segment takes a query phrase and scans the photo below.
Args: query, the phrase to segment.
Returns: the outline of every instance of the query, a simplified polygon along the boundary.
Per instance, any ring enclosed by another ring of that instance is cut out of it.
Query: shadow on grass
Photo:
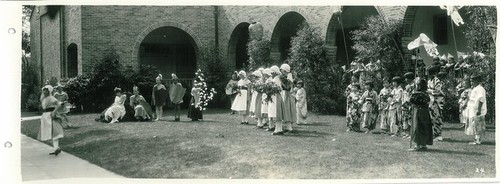
[[[73,135],[70,137],[65,137],[62,139],[61,140],[61,144],[72,144],[82,140],[85,140],[92,137],[104,137],[107,135],[115,133],[120,131],[114,130],[99,129],[97,130],[92,130],[88,131]]]
[[[472,142],[472,140],[459,140],[451,139],[447,138],[449,139],[443,139],[443,142],[457,143],[468,144],[470,142]],[[484,141],[480,144],[482,145],[486,145],[491,146],[491,145],[495,146],[495,142],[488,142],[490,141],[486,142]]]
[[[329,136],[333,135],[332,133],[328,133],[315,131],[311,131],[296,129],[291,132],[288,132],[284,134],[285,136],[302,137],[316,137],[323,138],[325,136]]]
[[[192,145],[181,144],[179,140],[175,138],[162,139],[158,138],[115,138],[110,140],[101,140],[89,142],[85,144],[66,145],[64,148],[67,152],[75,155],[92,163],[126,177],[139,178],[185,178],[190,176],[182,175],[179,171],[198,168],[211,165],[223,159],[224,154],[220,148],[200,144]],[[107,132],[92,131],[87,134],[92,135],[102,133],[111,133]]]
[[[317,123],[301,124],[297,126],[332,126],[332,123],[328,122],[317,122]]]
[[[478,152],[470,152],[460,151],[450,150],[434,149],[430,149],[424,152],[433,153],[452,154],[457,154],[468,155],[481,156],[486,155],[486,154]]]

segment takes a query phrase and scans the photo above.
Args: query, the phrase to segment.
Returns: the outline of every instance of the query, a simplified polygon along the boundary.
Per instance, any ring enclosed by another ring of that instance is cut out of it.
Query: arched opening
[[[195,50],[197,46],[192,37],[184,31],[178,28],[169,26],[165,26],[156,29],[150,32],[143,40],[140,45],[139,52],[139,63],[143,64],[156,66],[159,69],[163,76],[170,76],[170,74],[175,73],[182,80],[191,80],[194,76],[196,68],[196,55]]]
[[[406,45],[418,37],[422,33],[426,34],[429,38],[437,44],[437,49],[440,55],[446,54],[450,54],[457,58],[457,50],[460,52],[467,52],[471,51],[467,47],[467,39],[464,34],[465,26],[456,26],[450,19],[446,11],[437,6],[419,6],[417,7],[408,7],[405,13],[405,16],[403,24],[404,28],[404,36],[403,40],[407,42],[402,45]],[[408,53],[405,54],[408,60],[413,54],[419,55],[423,59],[425,64],[432,64],[432,59],[424,49],[416,49],[412,51],[404,50]],[[459,13],[465,22],[467,22],[468,18],[463,9],[459,9]],[[408,66],[408,68],[415,68],[413,66]],[[455,36],[455,40],[453,36],[453,32]],[[454,46],[456,41],[456,47]]]
[[[76,77],[78,74],[78,55],[77,46],[75,43],[71,43],[67,48],[67,77],[72,78],[72,77]]]
[[[379,14],[375,7],[371,6],[343,6],[342,11],[333,15],[332,16],[329,22],[326,35],[326,46],[328,50],[328,54],[329,58],[333,60],[339,64],[349,66],[349,63],[354,60],[356,53],[352,47],[354,44],[352,40],[352,36],[351,32],[357,29],[359,29],[360,25],[364,22],[367,17]]]
[[[249,32],[248,28],[250,24],[245,22],[238,24],[234,30],[233,31],[230,38],[228,51],[230,59],[235,62],[235,69],[238,70],[242,69],[248,66],[249,56],[247,50],[247,46],[249,39]]]
[[[287,59],[291,45],[291,38],[296,36],[297,32],[302,24],[306,22],[303,16],[296,12],[288,12],[281,17],[278,21],[273,31],[271,41],[271,58],[274,62],[281,63]]]

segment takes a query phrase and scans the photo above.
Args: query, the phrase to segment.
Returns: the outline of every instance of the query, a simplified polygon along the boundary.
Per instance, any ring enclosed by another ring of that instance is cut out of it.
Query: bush
[[[269,67],[270,63],[270,50],[271,42],[268,40],[249,40],[248,45],[247,43],[248,54],[250,57],[249,66],[248,71],[253,71],[260,67]]]
[[[208,88],[214,88],[217,93],[214,96],[213,100],[209,103],[208,107],[222,107],[226,104],[226,100],[225,87],[229,79],[227,75],[228,68],[224,64],[219,54],[218,48],[214,46],[209,46],[202,51],[201,58],[201,62],[200,67],[204,72],[205,77]]]
[[[30,63],[29,58],[23,57],[21,85],[21,109],[31,111],[38,111],[40,103],[39,101],[40,95],[40,84],[38,72],[38,68],[36,64]]]
[[[68,79],[68,80],[64,86],[64,91],[68,94],[69,100],[69,102],[76,106],[77,110],[81,110],[81,106],[90,107],[90,106],[92,99],[88,89],[90,88],[90,77],[81,75],[77,75],[79,76],[72,78]]]
[[[353,48],[356,52],[356,58],[366,63],[371,60],[376,61],[381,59],[382,66],[388,73],[384,74],[391,78],[394,76],[401,76],[404,74],[403,67],[403,60],[400,46],[402,34],[402,21],[397,21],[395,20],[387,22],[380,16],[371,16],[366,18],[364,23],[362,23],[359,29],[352,32],[352,39],[354,43]]]
[[[329,61],[326,56],[326,50],[324,43],[318,30],[318,28],[310,28],[307,24],[303,24],[301,28],[297,31],[297,36],[293,37],[291,43],[291,47],[288,62],[290,65],[297,78],[303,80],[307,94],[308,106],[311,111],[328,114],[345,114],[345,97],[343,97],[343,90],[346,86],[342,84],[342,70],[340,66]]]

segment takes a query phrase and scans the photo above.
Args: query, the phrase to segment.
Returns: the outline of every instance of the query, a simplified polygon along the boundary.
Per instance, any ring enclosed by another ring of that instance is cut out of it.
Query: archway
[[[287,59],[289,52],[290,47],[291,49],[291,38],[295,36],[303,23],[307,23],[305,18],[297,12],[292,11],[284,14],[278,21],[273,31],[271,39],[271,59],[276,63],[281,63]]]
[[[343,6],[340,13],[333,14],[329,22],[326,35],[326,46],[328,51],[328,55],[330,59],[336,62],[341,65],[349,66],[350,62],[353,61],[356,54],[352,47],[354,44],[351,38],[352,36],[351,32],[357,29],[359,29],[360,25],[364,22],[367,17],[379,14],[374,6]]]
[[[72,78],[72,77],[76,77],[78,74],[78,55],[77,46],[75,43],[71,43],[67,48],[67,77]]]
[[[235,69],[238,70],[245,68],[249,64],[248,62],[249,58],[247,50],[247,44],[249,40],[249,33],[248,28],[250,24],[246,22],[245,22],[238,24],[232,33],[229,42],[229,46],[228,51],[230,60],[235,62]]]
[[[143,64],[156,66],[165,77],[170,76],[171,73],[176,73],[180,79],[193,79],[196,68],[196,52],[197,46],[192,37],[184,31],[178,28],[170,26],[165,26],[153,30],[145,36],[140,45],[139,50],[139,63]]]

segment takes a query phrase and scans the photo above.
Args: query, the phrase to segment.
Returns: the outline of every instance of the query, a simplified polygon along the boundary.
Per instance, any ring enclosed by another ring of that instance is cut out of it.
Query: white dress
[[[272,118],[276,118],[277,116],[277,95],[272,95],[271,98],[272,101],[269,101],[268,104],[268,117]],[[280,81],[279,76],[275,76],[274,78],[271,78],[266,81],[266,83],[269,82],[271,82],[276,84],[281,87],[281,79]]]
[[[106,110],[105,114],[105,118],[106,120],[123,118],[126,112],[125,109],[124,104],[126,99],[126,95],[119,96],[121,97],[115,96],[115,98],[114,103]]]
[[[238,93],[237,94],[231,108],[232,110],[241,112],[243,111],[247,111],[248,89],[248,84],[251,82],[247,79],[242,79],[238,81],[238,87],[240,88],[240,92]]]

